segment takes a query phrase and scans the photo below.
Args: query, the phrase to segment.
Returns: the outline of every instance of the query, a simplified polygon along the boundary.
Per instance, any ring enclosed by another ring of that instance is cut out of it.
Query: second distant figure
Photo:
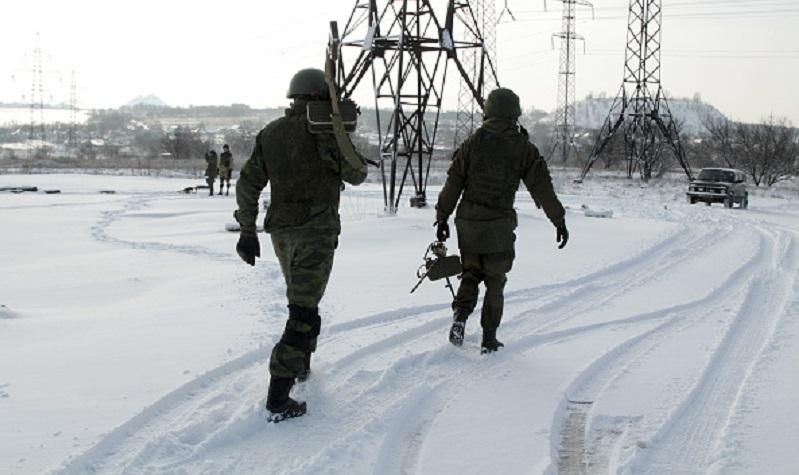
[[[230,181],[232,176],[233,164],[233,157],[228,145],[226,143],[223,147],[223,151],[219,158],[218,170],[219,174],[219,190],[218,194],[222,196],[223,187],[225,187],[225,195],[229,195]]]

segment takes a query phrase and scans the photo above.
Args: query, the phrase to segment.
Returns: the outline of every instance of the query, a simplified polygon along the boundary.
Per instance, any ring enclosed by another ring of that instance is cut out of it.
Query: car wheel
[[[745,195],[741,203],[741,208],[746,209],[748,208],[748,195]]]
[[[688,197],[688,203],[692,205],[696,203],[696,199],[693,197]]]
[[[733,206],[733,201],[731,197],[729,197],[724,200],[724,206],[727,208],[732,208]]]

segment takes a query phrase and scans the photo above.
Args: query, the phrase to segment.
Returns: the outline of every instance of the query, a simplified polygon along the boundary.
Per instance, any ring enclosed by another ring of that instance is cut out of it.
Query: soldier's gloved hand
[[[260,256],[260,244],[256,233],[251,231],[241,231],[239,239],[236,248],[237,253],[244,262],[252,266],[255,266],[255,258]]]
[[[566,245],[568,241],[569,237],[569,233],[567,229],[565,224],[565,220],[556,225],[556,242],[561,244],[557,247],[562,250]]]
[[[436,235],[438,241],[443,242],[447,240],[450,236],[450,230],[447,221],[438,221],[433,225],[437,226]]]

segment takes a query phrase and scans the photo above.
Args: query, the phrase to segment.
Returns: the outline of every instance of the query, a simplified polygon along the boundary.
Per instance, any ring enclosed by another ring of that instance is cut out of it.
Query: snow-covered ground
[[[73,175],[0,175],[0,186],[25,185],[62,189],[62,194],[0,193],[0,473],[337,473],[357,474],[568,473],[797,473],[799,369],[799,235],[799,196],[753,196],[748,210],[687,205],[682,182],[641,188],[637,182],[596,179],[577,186],[561,176],[558,186],[572,238],[565,250],[556,250],[554,230],[525,194],[520,193],[517,259],[509,277],[505,316],[498,336],[507,346],[495,355],[479,356],[479,314],[468,322],[466,343],[461,350],[448,345],[449,295],[440,283],[427,283],[409,296],[423,251],[434,235],[432,210],[402,209],[398,217],[382,217],[382,191],[373,185],[345,190],[342,204],[343,232],[331,282],[322,306],[323,329],[311,379],[293,391],[309,403],[308,416],[276,425],[264,421],[268,353],[283,329],[286,313],[281,276],[266,236],[261,238],[264,257],[254,269],[240,262],[233,249],[238,235],[223,230],[235,207],[234,197],[176,194],[195,180]],[[586,218],[580,205],[615,211],[612,219]]]

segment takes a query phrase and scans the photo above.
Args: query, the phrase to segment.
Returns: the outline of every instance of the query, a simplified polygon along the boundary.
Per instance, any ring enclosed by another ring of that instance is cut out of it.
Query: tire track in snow
[[[600,275],[537,309],[529,309],[518,316],[522,319],[543,321],[541,326],[535,329],[536,332],[558,326],[576,317],[612,301],[616,298],[648,283],[651,279],[662,275],[712,246],[714,242],[710,237],[717,233],[727,233],[732,230],[724,226],[721,228],[709,228],[699,233],[697,229],[685,230],[677,242],[664,246],[659,246],[652,256],[646,259],[635,258],[629,265],[620,266],[617,271]],[[546,318],[542,319],[539,314],[546,314]]]
[[[543,296],[562,297],[558,302],[572,299],[572,294],[577,294],[595,281],[602,281],[610,277],[628,272],[631,267],[646,267],[649,262],[657,257],[677,254],[688,255],[691,247],[708,243],[707,237],[714,231],[708,231],[698,236],[693,236],[693,240],[687,245],[684,234],[687,230],[687,226],[681,226],[663,239],[656,242],[650,247],[627,259],[612,264],[588,274],[556,284],[549,284],[506,292],[505,297],[506,306],[538,300]],[[450,302],[441,304],[433,304],[407,307],[379,313],[340,323],[331,325],[328,330],[323,330],[323,337],[334,337],[349,331],[381,325],[390,324],[416,317],[420,314],[450,309]],[[565,291],[569,295],[562,295]],[[557,306],[556,302],[551,306]]]
[[[252,433],[253,428],[252,413],[242,419],[235,414],[229,414],[220,418],[225,422],[215,425],[223,427],[216,431],[211,430],[203,440],[195,440],[195,450],[190,450],[190,454],[187,459],[185,452],[175,460],[162,465],[156,460],[148,464],[148,457],[163,457],[167,459],[176,457],[167,454],[154,452],[153,448],[165,440],[183,435],[180,428],[171,432],[167,427],[154,420],[146,421],[148,412],[150,413],[154,410],[162,415],[172,411],[179,413],[194,412],[191,406],[197,403],[197,396],[177,400],[173,397],[164,399],[161,405],[159,401],[153,405],[152,410],[146,411],[140,415],[131,427],[126,424],[120,428],[121,433],[147,431],[143,434],[136,435],[147,445],[144,449],[137,449],[133,447],[116,449],[117,452],[128,452],[121,458],[137,461],[133,466],[125,462],[113,465],[117,467],[156,466],[169,466],[174,468],[193,459],[199,452],[196,447],[212,449],[209,441],[218,440],[225,440],[226,435],[245,434]],[[357,397],[357,401],[370,400],[379,395],[390,403],[380,411],[376,411],[371,418],[362,419],[361,423],[354,426],[368,427],[379,423],[389,408],[402,412],[404,406],[412,402],[414,398],[402,392],[398,399],[396,387],[415,387],[416,377],[402,377],[397,380],[390,378],[391,374],[407,372],[407,368],[424,368],[428,375],[437,373],[427,369],[432,360],[444,358],[444,363],[439,362],[438,366],[450,366],[448,363],[451,352],[447,345],[441,350],[443,339],[440,335],[435,335],[435,341],[430,345],[440,350],[422,352],[409,355],[387,368],[373,383],[368,385]],[[593,274],[593,278],[607,277],[618,274],[621,278],[615,280],[624,284],[626,280],[621,277],[630,273],[632,268],[636,272],[645,268],[654,269],[652,273],[662,271],[662,267],[647,266],[646,264],[654,259],[662,259],[669,256],[673,248],[684,249],[688,248],[679,245],[682,241],[676,238],[676,233],[669,238],[656,244],[652,253],[645,251],[627,261],[610,266]],[[335,334],[356,328],[367,328],[371,325],[382,325],[419,315],[417,309],[406,309],[395,313],[387,312],[371,317],[367,317],[354,323],[348,322],[331,327],[331,334]],[[224,390],[236,385],[227,383],[229,379],[240,380],[244,373],[250,374],[258,368],[265,369],[265,357],[262,361],[257,358],[249,360],[250,364],[239,367],[235,373],[225,377],[220,377],[211,388],[213,393],[218,397],[229,400]],[[405,335],[394,335],[389,342],[390,348],[397,348],[409,341],[417,342],[418,338],[423,335],[429,335],[429,330],[436,326],[443,328],[448,324],[448,319],[440,323],[436,321],[424,323],[421,328],[416,328],[404,331]],[[486,364],[484,360],[467,360],[456,374],[451,374],[451,368],[436,368],[432,365],[433,370],[442,369],[436,378],[438,391],[442,390],[444,383],[458,377],[463,373],[472,370],[475,364]],[[604,328],[614,323],[603,325],[593,326],[579,330],[563,332],[557,332],[549,337],[540,335],[528,343],[525,348],[532,347],[562,338],[577,336],[582,332],[588,332]],[[332,409],[332,413],[338,416],[330,421],[329,427],[335,427],[322,440],[335,440],[339,438],[340,430],[335,423],[338,418],[342,416],[342,409],[350,409],[344,412],[359,412],[362,408],[351,405]],[[350,356],[351,364],[360,361],[381,350],[386,350],[385,342],[378,342],[373,344],[372,348],[357,356]],[[103,450],[99,452],[93,452],[96,457],[89,454],[85,457],[79,458],[76,462],[93,463],[98,467],[103,467]],[[98,444],[98,448],[104,446],[107,452],[113,451],[114,441],[121,445],[127,444],[126,437],[115,437],[111,436],[105,443]],[[238,400],[236,406],[242,407],[257,407],[260,403],[245,397],[244,401]],[[443,403],[433,405],[432,415],[435,416],[435,406],[442,407],[448,398],[442,396]],[[447,305],[440,306],[429,306],[422,311],[434,311]],[[174,394],[186,396],[194,391],[185,392],[178,389]],[[331,408],[320,407],[322,414],[331,414]],[[319,428],[318,423],[326,424],[317,417],[314,421],[315,430]],[[196,383],[204,387],[202,383],[207,377],[199,377]],[[587,284],[590,280],[584,277],[576,280]],[[258,428],[263,421],[255,417],[255,423]],[[412,461],[404,460],[405,466],[413,466]],[[622,321],[620,325],[629,325],[629,321]],[[322,345],[328,345],[330,341],[323,341]],[[530,296],[528,300],[534,300],[536,296]],[[450,391],[450,394],[457,394],[457,391]],[[450,384],[447,389],[455,389]],[[221,392],[212,390],[222,388]],[[171,417],[172,421],[180,417]],[[202,417],[203,411],[197,414]],[[324,399],[329,403],[329,397]],[[275,444],[270,440],[270,446]],[[304,469],[309,467],[304,463]],[[111,223],[116,216],[112,216]],[[255,434],[262,433],[256,430]],[[238,464],[245,463],[239,460]],[[469,378],[458,378],[465,380]],[[277,453],[281,452],[275,448]],[[187,432],[191,430],[186,428]]]
[[[737,294],[747,294],[738,311],[738,322],[752,303],[752,295],[758,295],[757,290],[762,285],[762,275],[773,275],[774,269],[762,264],[764,260],[775,262],[773,257],[779,255],[774,243],[761,246],[761,252],[743,268],[738,271],[730,283],[724,285],[706,299],[710,307],[703,309],[697,309],[679,318],[671,318],[650,331],[624,342],[597,360],[576,379],[569,388],[568,394],[575,399],[596,399],[613,381],[627,370],[631,363],[665,338],[713,314]],[[562,433],[573,408],[566,399],[562,403],[553,423],[552,434]],[[574,438],[563,437],[560,441],[553,441],[553,459],[556,459],[558,453],[574,450]],[[602,470],[597,464],[603,458],[606,462],[613,455],[600,453],[585,453],[582,459],[586,464],[594,463],[592,470]],[[656,468],[653,473],[667,473],[666,467],[673,463],[677,456],[673,452],[665,456],[663,465]],[[739,339],[743,333],[751,338],[751,327],[739,332],[733,324],[728,333],[726,342],[733,333]],[[693,442],[689,444],[695,455],[709,451],[709,445],[697,445]],[[706,368],[706,377],[713,379],[717,368]],[[685,419],[693,422],[701,419],[699,414],[692,414]],[[704,431],[708,428],[704,426],[699,430],[706,437],[712,437],[712,431]],[[681,468],[698,467],[703,471],[708,465],[696,465],[692,463]],[[591,437],[589,426],[583,436],[583,440]],[[636,464],[635,474],[644,468]],[[560,466],[562,473],[571,473],[564,467]],[[770,277],[779,281],[782,277]],[[587,440],[579,442],[587,446]],[[761,241],[767,241],[766,237],[761,237]],[[727,363],[733,367],[737,363]],[[778,298],[776,305],[781,305]],[[726,410],[733,410],[727,405]],[[717,353],[715,360],[720,359]],[[695,407],[688,403],[687,407]],[[672,439],[664,435],[664,439]],[[695,315],[701,310],[700,316]]]
[[[735,272],[728,282],[725,283],[714,292],[708,296],[686,305],[681,305],[669,309],[665,309],[666,312],[678,312],[678,315],[667,321],[651,332],[646,332],[641,339],[651,338],[657,333],[662,333],[667,329],[675,324],[687,319],[698,309],[709,304],[708,300],[718,302],[717,306],[723,306],[727,296],[733,293],[728,291],[728,287],[734,283],[738,284],[745,283],[759,259],[763,256],[764,248],[761,246],[758,253],[743,266]],[[415,426],[412,424],[404,429],[401,433],[418,435],[425,427],[430,425],[430,420],[429,413],[437,413],[437,409],[422,409],[422,421],[421,425]],[[628,319],[626,323],[631,324],[637,321],[642,321],[655,319],[666,318],[664,311],[661,311],[650,314],[638,316]],[[415,466],[415,461],[409,463],[406,459],[401,466],[405,467],[403,473],[411,471],[408,468]],[[601,324],[592,329],[614,325],[619,325],[619,321],[609,322],[609,325]],[[387,452],[390,454],[396,454],[396,444]],[[378,464],[378,467],[382,466],[385,467],[398,466],[395,464],[390,463],[388,464]],[[419,443],[413,443],[413,439],[407,439],[411,441],[410,447],[414,447],[420,445]],[[615,450],[619,449],[612,444],[608,444],[608,449]],[[707,310],[705,315],[712,314],[714,306]],[[563,333],[563,337],[569,337],[570,331],[555,333]],[[417,450],[406,450],[406,453],[414,454],[418,452]],[[430,395],[427,399],[435,400],[440,399]],[[697,254],[701,253],[702,249],[693,249]],[[591,469],[599,469],[598,465],[593,465]],[[621,430],[616,433],[618,439],[622,432]],[[393,460],[397,457],[388,456],[388,460]],[[705,240],[704,242],[710,245],[711,240]],[[534,345],[541,342],[533,342],[534,338],[530,338]],[[513,347],[517,348],[520,344],[514,343]],[[584,437],[582,437],[578,440],[583,441]],[[469,374],[473,377],[477,375]],[[605,462],[608,463],[607,456]],[[651,346],[651,344],[643,346]],[[609,457],[613,457],[612,453]],[[614,456],[618,457],[618,453]]]
[[[652,246],[652,253],[643,253],[590,274],[561,284],[551,285],[515,292],[515,297],[506,303],[506,322],[503,326],[504,330],[516,330],[516,326],[523,323],[528,328],[532,322],[536,328],[526,330],[537,332],[563,322],[620,294],[640,285],[655,276],[660,275],[690,258],[692,254],[712,245],[709,235],[719,230],[708,230],[700,234],[692,233],[687,239],[683,230]],[[384,351],[386,342],[392,342],[394,346],[413,340],[437,328],[441,334],[450,321],[436,318],[372,343],[361,348],[335,362],[336,371],[341,371],[341,366],[361,361],[367,357]],[[329,333],[335,334],[360,328],[388,325],[410,318],[418,319],[421,314],[434,313],[451,308],[448,303],[415,307],[382,313],[377,315],[333,326]],[[513,313],[515,307],[533,302],[538,303],[538,289],[551,290],[564,289],[541,307],[525,308],[522,312]],[[329,346],[331,339],[325,339],[324,344]],[[593,284],[598,280],[602,284]]]
[[[199,246],[180,245],[151,241],[132,241],[114,237],[107,232],[110,226],[130,213],[148,208],[156,198],[165,198],[161,195],[149,194],[143,195],[134,195],[124,201],[120,209],[102,211],[99,218],[91,228],[91,236],[99,242],[114,244],[131,249],[147,251],[165,251],[205,257],[222,262],[236,262],[239,258],[231,253],[221,253]]]
[[[604,391],[638,359],[665,339],[709,316],[714,315],[731,300],[733,296],[747,289],[752,275],[773,252],[761,235],[758,251],[720,286],[703,298],[664,310],[638,316],[639,320],[657,318],[664,321],[653,328],[620,343],[598,358],[579,374],[570,385],[554,417],[551,431],[553,446],[553,461],[557,461],[557,473],[582,473],[589,468],[596,473],[602,470],[601,464],[608,465],[614,462],[610,453],[599,451],[593,454],[587,451],[593,448],[588,440],[591,436],[590,406],[575,404],[570,401],[595,402],[601,398]],[[575,417],[582,417],[588,408],[589,421],[582,427],[586,430],[580,434],[576,434],[570,420]],[[606,448],[613,448],[611,443]]]
[[[424,433],[449,400],[456,396],[463,388],[460,376],[467,372],[470,378],[463,378],[463,382],[470,381],[482,374],[496,369],[494,365],[489,365],[475,373],[473,365],[469,365],[449,378],[433,386],[425,398],[426,404],[419,406],[416,396],[409,398],[404,404],[409,406],[404,410],[395,408],[395,412],[404,413],[412,411],[415,417],[403,417],[398,419],[398,425],[392,428],[392,440],[401,439],[403,444],[386,443],[378,458],[377,469],[400,466],[405,467],[404,472],[409,472],[418,462],[413,458],[418,456],[418,448],[422,443],[419,439],[424,437]],[[513,341],[508,346],[513,349],[502,353],[523,352],[538,346],[554,342],[573,338],[596,331],[632,325],[666,318],[673,312],[689,312],[695,305],[683,305],[633,317],[544,334],[536,334]],[[664,269],[658,266],[653,272],[661,273]],[[403,451],[397,447],[411,447]],[[411,459],[400,459],[402,455]],[[537,327],[534,331],[539,331],[542,327]],[[673,262],[667,268],[677,264]],[[516,319],[518,323],[524,320]],[[443,391],[449,394],[439,394]],[[751,263],[757,259],[753,257]],[[742,275],[747,273],[741,270]],[[513,334],[520,333],[514,330]],[[322,468],[312,466],[309,468]]]
[[[216,388],[223,380],[248,368],[261,363],[269,355],[268,348],[259,348],[214,369],[170,392],[123,424],[107,434],[95,445],[81,454],[67,460],[56,472],[69,474],[94,473],[107,469],[114,473],[118,473],[119,465],[108,467],[107,460],[120,454],[120,447],[126,444],[147,442],[147,432],[154,424],[168,426],[179,416],[170,413],[172,408],[182,407],[192,402],[199,393]]]
[[[721,441],[735,411],[741,394],[753,372],[756,363],[773,336],[781,318],[794,298],[793,291],[799,259],[795,238],[780,231],[774,239],[780,247],[779,252],[769,260],[768,267],[758,274],[747,291],[745,301],[706,368],[699,382],[671,417],[654,436],[650,448],[640,453],[632,462],[631,467],[637,473],[679,473],[689,471],[705,471],[717,464]]]
[[[138,211],[149,208],[154,200],[165,199],[169,201],[186,199],[184,197],[161,193],[134,193],[123,201],[121,208],[102,211],[100,216],[90,229],[92,237],[97,241],[135,250],[150,252],[172,252],[193,257],[205,258],[223,264],[237,264],[239,268],[234,278],[233,290],[242,294],[242,300],[253,300],[252,295],[256,295],[257,307],[262,309],[262,314],[269,314],[268,309],[274,309],[274,302],[281,298],[277,291],[283,290],[283,277],[277,262],[270,262],[262,259],[254,269],[245,268],[241,266],[239,258],[231,247],[231,252],[220,252],[201,246],[171,244],[154,241],[134,241],[112,236],[107,231],[114,224]],[[263,291],[264,284],[270,284],[271,295]],[[176,213],[182,217],[194,213]],[[247,292],[247,289],[257,289],[253,292]]]

